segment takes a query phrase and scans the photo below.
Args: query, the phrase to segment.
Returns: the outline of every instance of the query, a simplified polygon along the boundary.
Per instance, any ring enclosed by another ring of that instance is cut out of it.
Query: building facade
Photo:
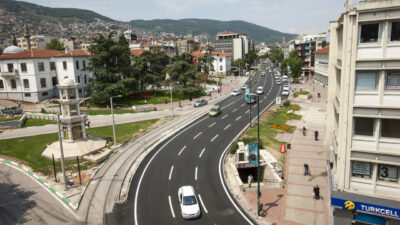
[[[211,56],[214,58],[213,63],[212,61],[214,71],[213,72],[217,74],[221,74],[225,75],[228,73],[230,73],[232,66],[231,67],[232,56],[230,53],[214,52],[210,52]],[[198,61],[200,56],[201,57],[205,55],[207,53],[203,52],[200,52],[196,51],[192,53],[192,54]]]
[[[400,224],[400,90],[400,1],[394,0],[366,0],[354,4],[347,0],[344,13],[336,20],[330,23],[329,77],[326,145],[330,151],[331,204],[333,208],[333,221],[335,225],[358,224]]]
[[[32,102],[39,102],[51,98],[58,97],[58,92],[55,86],[64,80],[70,78],[75,82],[82,84],[82,87],[86,87],[90,78],[92,78],[92,73],[85,70],[89,60],[89,52],[81,50],[63,52],[52,50],[32,50],[17,53],[2,55],[0,57],[0,98],[5,99]],[[85,94],[81,89],[80,94]]]
[[[233,61],[234,60],[244,58],[246,55],[250,50],[254,51],[254,45],[252,41],[246,34],[229,32],[222,32],[218,33],[214,44],[215,50],[215,51],[220,52],[228,53],[232,54]]]
[[[329,46],[326,47],[316,51],[315,54],[315,67],[314,80],[323,84],[328,85],[328,73],[329,53]]]
[[[32,49],[46,49],[46,44],[50,42],[51,41],[51,37],[40,35],[29,36],[31,50]],[[20,38],[16,38],[18,47],[24,50],[30,50],[29,48],[29,44],[26,37],[18,37]]]

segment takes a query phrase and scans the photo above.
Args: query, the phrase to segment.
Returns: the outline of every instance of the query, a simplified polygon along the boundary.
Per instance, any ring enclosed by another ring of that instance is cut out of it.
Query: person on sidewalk
[[[306,129],[304,125],[302,129],[303,135],[304,136],[306,136]]]
[[[310,175],[309,166],[309,165],[305,163],[304,166],[304,176]]]
[[[316,129],[314,133],[315,139],[315,141],[318,141],[318,135],[319,133]]]
[[[314,198],[318,200],[319,200],[320,196],[320,189],[318,185],[315,185],[313,190],[314,194]]]
[[[90,120],[87,120],[87,127],[90,128]]]
[[[253,176],[250,174],[248,177],[248,186],[251,187],[251,183],[253,182]]]

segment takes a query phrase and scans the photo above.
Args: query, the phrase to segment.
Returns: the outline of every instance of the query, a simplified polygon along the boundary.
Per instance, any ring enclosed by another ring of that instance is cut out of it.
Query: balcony
[[[11,72],[0,72],[0,76],[6,79],[15,79],[19,78],[19,74],[18,70],[15,70]]]

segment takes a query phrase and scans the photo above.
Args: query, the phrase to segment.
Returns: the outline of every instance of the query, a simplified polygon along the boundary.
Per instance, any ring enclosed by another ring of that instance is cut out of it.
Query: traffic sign
[[[279,105],[281,104],[281,97],[276,97],[276,104]]]
[[[286,145],[282,144],[281,143],[280,151],[281,153],[285,153],[286,151]]]

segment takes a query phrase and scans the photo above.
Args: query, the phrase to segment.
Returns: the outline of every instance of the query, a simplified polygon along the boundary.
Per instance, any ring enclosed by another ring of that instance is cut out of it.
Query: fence
[[[51,120],[57,121],[57,115],[55,114],[42,114],[36,113],[38,114],[34,113],[36,114],[30,113],[26,113],[27,118],[34,119]]]

